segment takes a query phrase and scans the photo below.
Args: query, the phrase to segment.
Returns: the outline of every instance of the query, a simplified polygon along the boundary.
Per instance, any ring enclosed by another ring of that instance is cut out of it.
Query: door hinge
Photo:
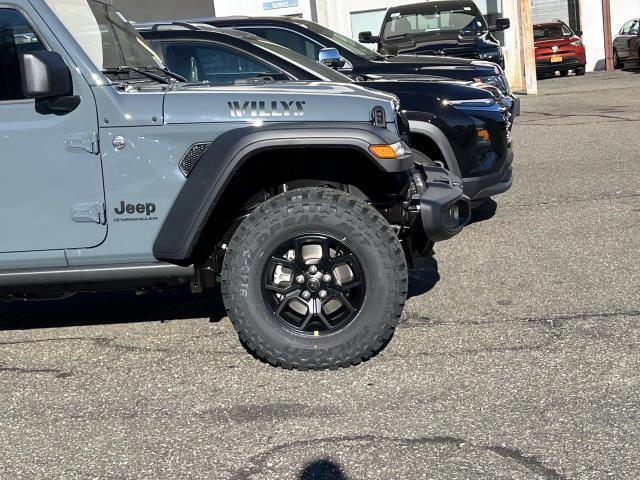
[[[96,132],[91,133],[82,133],[73,135],[65,139],[65,145],[67,149],[71,151],[78,150],[83,150],[93,154],[99,154],[99,143],[98,136]]]
[[[105,204],[100,202],[92,202],[90,203],[81,203],[73,205],[71,215],[73,221],[80,223],[91,222],[99,224],[106,224],[106,211]]]

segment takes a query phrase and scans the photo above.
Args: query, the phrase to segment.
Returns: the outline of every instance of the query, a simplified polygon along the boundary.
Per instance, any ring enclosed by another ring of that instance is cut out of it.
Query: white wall
[[[298,0],[298,7],[282,8],[267,10],[263,9],[263,3],[268,0],[214,0],[216,16],[234,16],[238,15],[257,16],[271,16],[294,15],[302,14],[304,18],[311,19],[311,9],[309,0]]]
[[[604,31],[603,25],[602,4],[602,0],[581,0],[581,15],[582,29],[584,33],[583,38],[587,52],[587,71],[600,70],[605,69]],[[640,0],[610,0],[611,4],[611,25],[612,35],[615,37],[624,23],[629,20],[635,18],[640,18]]]

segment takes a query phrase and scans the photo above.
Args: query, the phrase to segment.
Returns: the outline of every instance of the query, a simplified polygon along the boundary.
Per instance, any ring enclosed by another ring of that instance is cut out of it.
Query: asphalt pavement
[[[241,347],[215,294],[196,298],[182,292],[138,296],[128,293],[80,295],[63,302],[0,304],[0,479],[334,479],[640,479],[640,74],[618,71],[540,81],[541,95],[525,97],[515,130],[515,187],[476,214],[474,223],[455,239],[437,246],[434,259],[411,275],[411,298],[394,339],[382,354],[358,367],[330,372],[296,372],[272,368],[253,359]]]

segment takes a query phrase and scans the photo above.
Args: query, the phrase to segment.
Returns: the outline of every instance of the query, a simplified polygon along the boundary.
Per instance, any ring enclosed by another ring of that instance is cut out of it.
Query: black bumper
[[[551,63],[550,60],[538,61],[536,63],[536,69],[538,74],[560,71],[581,69],[585,67],[585,64],[580,61],[577,57],[565,57],[562,62],[555,63]]]
[[[416,170],[414,174],[414,181],[418,188],[410,203],[410,209],[413,213],[413,219],[411,231],[412,244],[418,252],[426,248],[430,243],[449,239],[460,233],[470,219],[470,202],[468,197],[463,194],[461,180],[441,167],[428,165],[416,164]]]
[[[484,199],[507,191],[511,188],[513,173],[512,164],[514,156],[512,148],[509,148],[502,166],[499,171],[487,175],[476,177],[463,178],[464,192],[472,201]]]

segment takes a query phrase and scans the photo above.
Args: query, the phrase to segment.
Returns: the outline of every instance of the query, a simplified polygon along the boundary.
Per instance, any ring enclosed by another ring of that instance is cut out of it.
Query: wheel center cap
[[[307,284],[308,290],[315,292],[319,290],[321,285],[320,281],[316,278],[310,278]]]

